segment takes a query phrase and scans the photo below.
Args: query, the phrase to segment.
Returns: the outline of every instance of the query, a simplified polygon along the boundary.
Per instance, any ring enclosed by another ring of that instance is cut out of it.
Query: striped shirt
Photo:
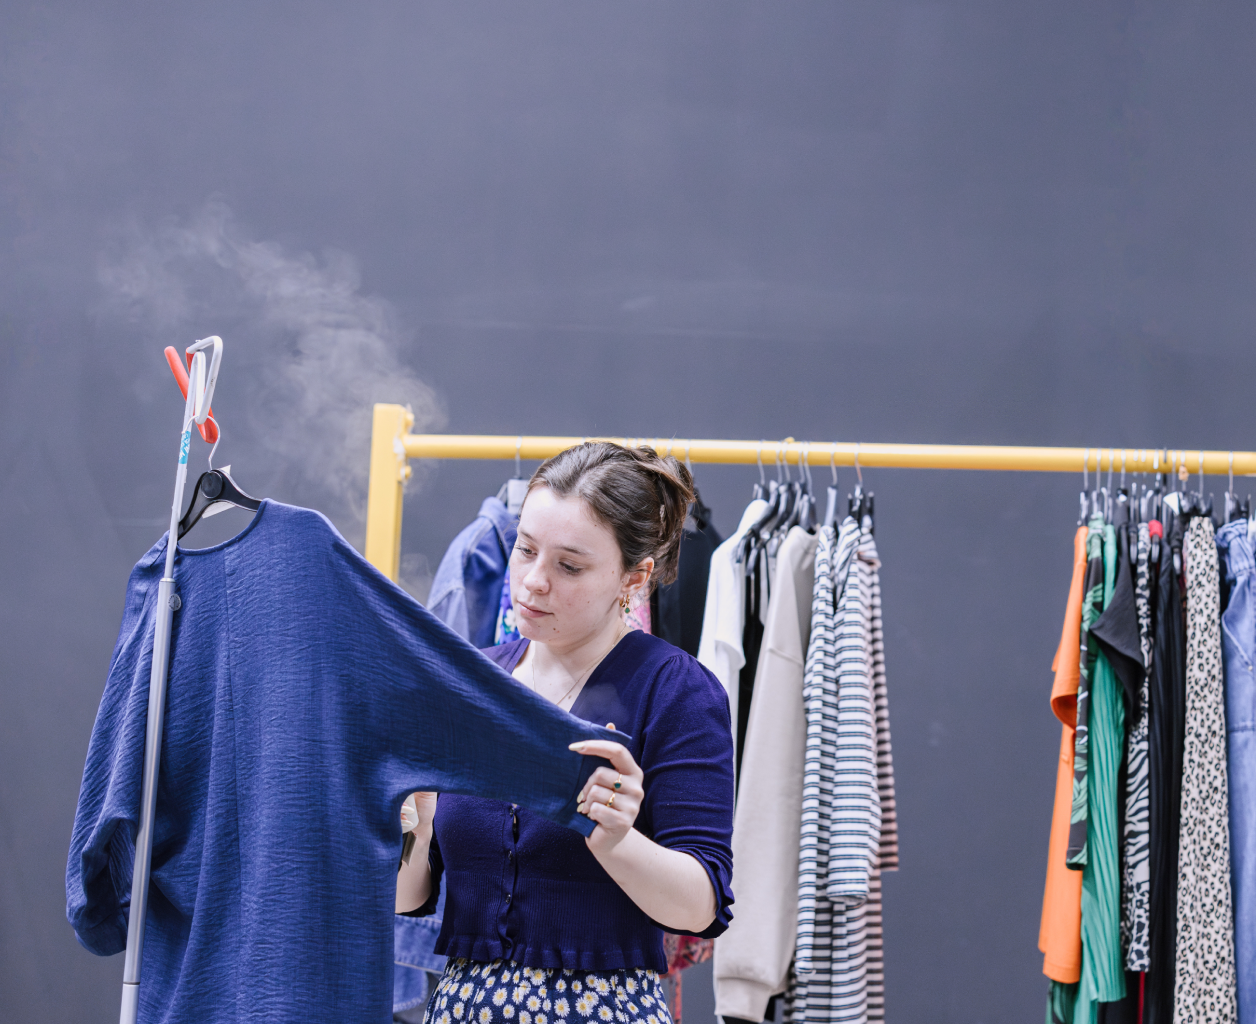
[[[832,527],[821,530],[817,547],[811,635],[803,680],[807,735],[804,770],[799,875],[799,914],[794,976],[787,998],[789,1020],[797,1022],[865,1021],[869,1018],[867,900],[879,886],[876,868],[881,854],[883,793],[878,770],[879,735],[875,678],[873,595],[879,591],[876,555],[870,532],[848,518],[835,537]],[[883,1016],[883,989],[879,956],[880,920],[878,903],[875,925],[878,1012]],[[886,762],[888,767],[889,741],[887,717],[884,732]],[[892,777],[888,785],[888,803],[893,803]]]

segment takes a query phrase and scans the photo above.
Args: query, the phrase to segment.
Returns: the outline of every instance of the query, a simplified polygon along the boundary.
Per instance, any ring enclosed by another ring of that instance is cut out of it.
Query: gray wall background
[[[1250,5],[813,2],[782,4],[377,3],[3,4],[0,18],[0,637],[0,1020],[74,1022],[115,1020],[121,965],[81,951],[63,917],[64,858],[88,738],[118,624],[127,570],[165,528],[181,407],[159,349],[219,332],[228,344],[217,407],[226,435],[219,455],[249,492],[320,507],[360,543],[370,401],[409,400],[429,427],[451,431],[1232,448],[1254,448],[1254,20]],[[1039,1019],[1045,992],[1036,941],[1058,735],[1046,698],[1068,581],[1078,481],[1064,476],[867,471],[878,505],[903,868],[886,882],[888,1008],[892,1021],[970,1022]],[[510,470],[504,463],[422,466],[406,501],[405,582],[420,595],[446,544]],[[725,531],[735,524],[756,473],[748,468],[698,467],[698,483]],[[197,529],[206,542],[240,527],[228,514]],[[711,1012],[694,984],[685,999],[695,1023]]]

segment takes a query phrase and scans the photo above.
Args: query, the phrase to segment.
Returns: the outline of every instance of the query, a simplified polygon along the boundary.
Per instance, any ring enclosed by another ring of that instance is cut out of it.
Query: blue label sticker
[[[187,463],[190,445],[190,427],[182,434],[181,445],[181,451],[179,463],[183,465]]]

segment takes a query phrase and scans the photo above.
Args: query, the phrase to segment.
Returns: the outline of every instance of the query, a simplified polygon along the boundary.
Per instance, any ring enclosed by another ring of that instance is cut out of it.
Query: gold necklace
[[[590,666],[559,700],[554,703],[561,708],[562,703],[580,686],[584,683],[592,672],[628,632],[621,623],[621,628],[611,646],[596,660]],[[535,651],[533,651],[529,663],[531,687],[535,693],[539,694],[536,683],[535,674]]]

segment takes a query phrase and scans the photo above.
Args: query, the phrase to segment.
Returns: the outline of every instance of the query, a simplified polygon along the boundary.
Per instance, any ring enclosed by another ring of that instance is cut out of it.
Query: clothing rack
[[[449,459],[543,460],[585,440],[610,440],[627,445],[645,444],[689,462],[715,464],[806,465],[813,470],[841,466],[1083,473],[1104,470],[1134,473],[1186,471],[1191,474],[1256,476],[1256,452],[1194,450],[895,444],[796,441],[792,438],[776,441],[685,439],[678,438],[410,434],[414,416],[399,404],[374,405],[365,557],[393,581],[399,574],[403,484],[410,475],[409,458]]]

